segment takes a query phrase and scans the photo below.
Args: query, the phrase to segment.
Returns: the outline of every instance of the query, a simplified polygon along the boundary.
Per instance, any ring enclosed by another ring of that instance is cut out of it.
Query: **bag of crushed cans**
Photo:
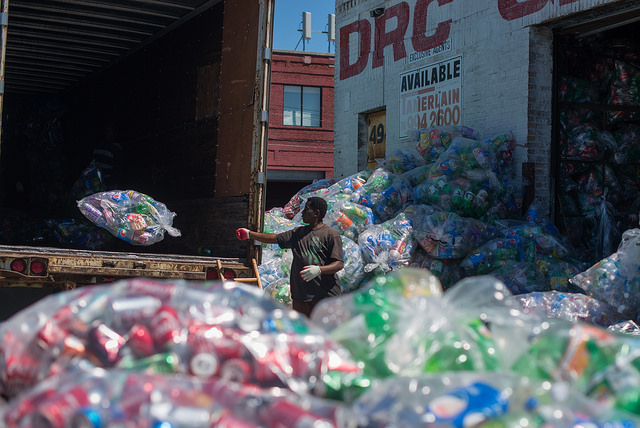
[[[205,379],[217,378],[264,387],[283,387],[298,392],[308,392],[322,384],[324,375],[329,372],[358,373],[359,367],[341,347],[327,338],[298,313],[289,310],[256,287],[239,283],[171,281],[157,281],[149,279],[129,279],[105,285],[87,286],[67,292],[50,295],[15,315],[0,326],[0,395],[13,398],[51,376],[65,372],[75,367],[113,369],[151,374],[177,374],[190,375]]]

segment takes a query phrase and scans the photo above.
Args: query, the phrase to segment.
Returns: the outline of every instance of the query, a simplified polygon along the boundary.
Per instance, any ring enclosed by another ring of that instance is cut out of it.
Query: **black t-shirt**
[[[323,224],[315,230],[308,226],[301,226],[281,233],[276,236],[278,245],[284,249],[292,249],[293,257],[290,278],[291,299],[295,301],[317,301],[329,296],[336,296],[342,293],[339,281],[335,274],[322,274],[308,282],[303,280],[300,273],[304,266],[311,265],[323,266],[336,261],[343,261],[342,239],[337,231],[328,225]]]

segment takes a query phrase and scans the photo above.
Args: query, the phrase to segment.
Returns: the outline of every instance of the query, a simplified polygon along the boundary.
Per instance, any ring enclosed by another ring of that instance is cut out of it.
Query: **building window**
[[[320,127],[321,113],[321,90],[317,87],[295,86],[284,86],[284,100],[283,125],[294,126]]]

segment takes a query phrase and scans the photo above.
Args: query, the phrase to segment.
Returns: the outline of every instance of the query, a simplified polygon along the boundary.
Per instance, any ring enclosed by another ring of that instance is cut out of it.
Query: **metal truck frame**
[[[117,126],[126,151],[141,161],[141,170],[131,174],[131,189],[150,195],[178,214],[173,225],[182,231],[181,238],[168,238],[150,247],[138,247],[123,243],[114,252],[35,245],[31,242],[0,242],[0,287],[73,288],[77,286],[139,276],[193,280],[232,279],[261,285],[257,269],[261,256],[261,245],[236,241],[234,230],[239,226],[260,230],[264,223],[267,129],[274,0],[193,0],[178,2],[151,0],[138,7],[124,1],[2,0],[0,20],[2,42],[0,106],[3,110],[1,155],[4,166],[16,162],[4,148],[16,137],[6,119],[14,117],[15,107],[30,101],[52,97],[65,103],[67,118],[73,121],[67,151],[76,154],[106,119]],[[13,202],[4,191],[0,196],[0,210]],[[197,252],[205,246],[207,257]]]

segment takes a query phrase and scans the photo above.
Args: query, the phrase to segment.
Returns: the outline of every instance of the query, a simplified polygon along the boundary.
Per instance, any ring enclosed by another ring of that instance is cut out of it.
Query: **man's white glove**
[[[243,228],[238,228],[236,231],[236,235],[239,240],[248,240],[249,238],[249,229]]]
[[[300,274],[303,279],[307,282],[308,282],[320,275],[321,273],[320,267],[316,265],[309,265],[304,267]]]

